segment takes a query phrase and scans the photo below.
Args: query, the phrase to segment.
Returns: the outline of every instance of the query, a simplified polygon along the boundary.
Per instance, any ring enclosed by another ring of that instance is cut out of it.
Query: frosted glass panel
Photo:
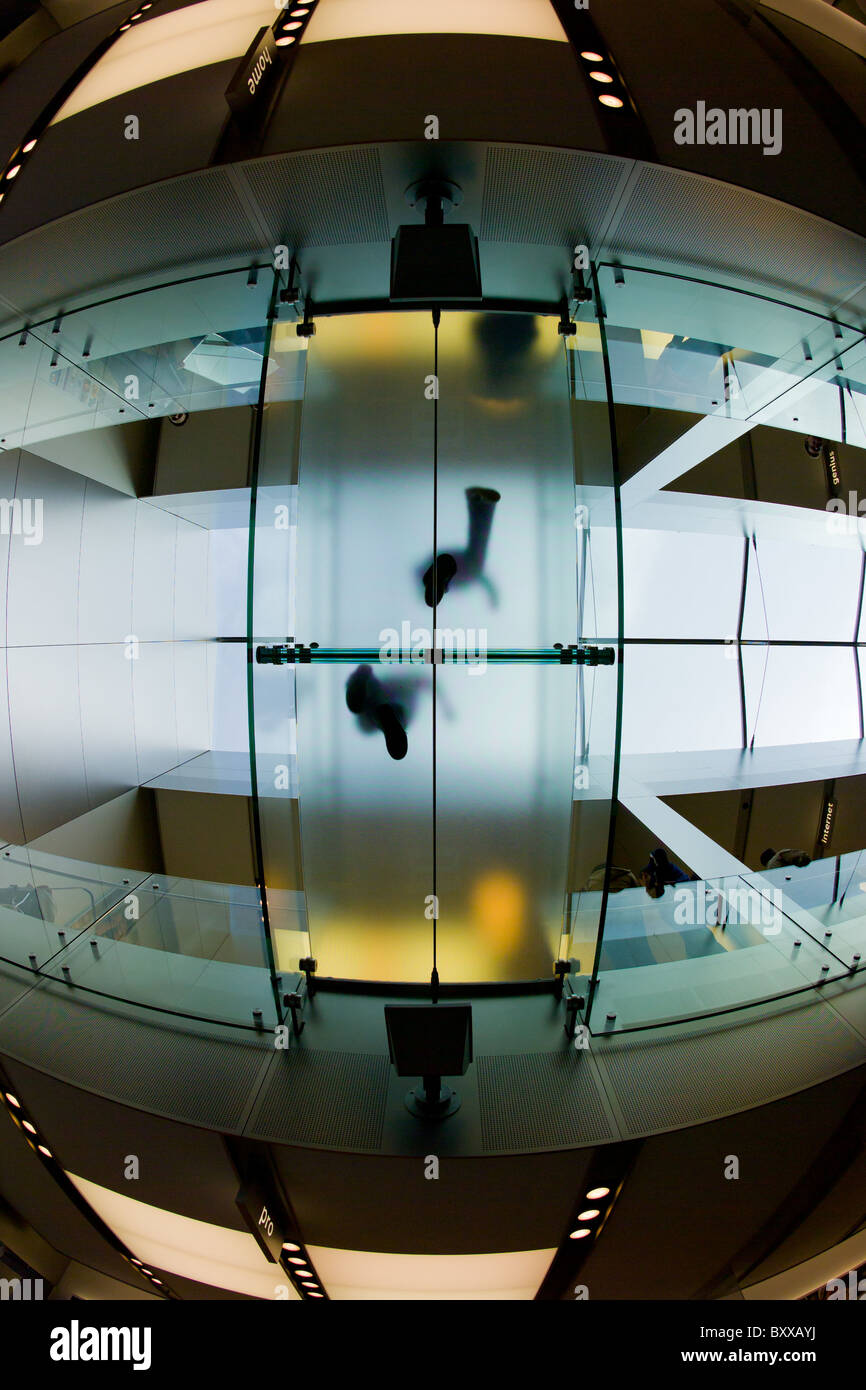
[[[437,964],[447,982],[548,976],[561,949],[577,746],[578,668],[560,664],[552,648],[578,639],[574,467],[565,354],[553,324],[525,316],[444,314],[440,324],[437,365],[431,315],[405,314],[324,320],[309,348],[298,476],[296,638],[332,654],[292,668],[262,668],[256,675],[256,731],[291,711],[294,682],[297,706],[297,769],[304,886],[311,946],[320,974],[425,981],[433,968],[433,892],[438,896]],[[403,714],[409,750],[394,758],[375,720],[347,706],[347,687],[362,666]],[[473,666],[382,663],[381,648],[447,646],[473,645],[480,661]],[[452,566],[437,602],[435,643],[429,581],[434,551]],[[609,797],[610,769],[602,756],[593,774],[595,798]],[[438,367],[438,451],[434,453],[434,364]],[[494,657],[518,649],[529,657],[509,664]],[[607,668],[605,698],[615,700],[616,679]],[[260,799],[264,838],[272,810]],[[610,759],[612,728],[597,750]],[[256,634],[264,627],[254,600]]]
[[[439,930],[439,969],[445,979],[463,980],[547,977],[560,953],[572,793],[576,668],[555,666],[488,666],[482,671],[458,666],[442,668],[437,677],[437,791]]]
[[[425,398],[425,377],[433,371],[433,327],[429,314],[396,314],[328,319],[320,323],[308,355],[299,476],[297,636],[330,647],[379,646],[381,630],[431,625],[418,572],[431,552],[433,524],[433,402]]]
[[[309,349],[299,465],[296,618],[298,639],[325,647],[379,647],[387,630],[431,626],[419,573],[431,549],[433,525],[433,402],[425,398],[425,376],[433,371],[433,328],[430,316],[412,314],[325,320]],[[425,899],[432,891],[432,673],[429,667],[377,669],[377,674],[408,708],[408,753],[400,762],[389,757],[382,734],[348,711],[345,684],[359,663],[296,667],[298,772],[303,871],[312,948],[323,974],[389,979],[428,979],[432,963],[430,919],[425,917]],[[291,670],[270,671],[269,709],[291,711]]]
[[[562,343],[552,321],[525,314],[443,314],[439,339],[438,552],[454,555],[461,567],[436,611],[439,625],[464,630],[486,629],[488,647],[544,647],[575,641],[576,605],[573,458],[566,368]],[[500,496],[496,503],[486,503],[477,490]],[[432,545],[427,535],[424,563],[432,559]],[[428,527],[432,527],[432,509],[428,508]]]
[[[409,753],[400,762],[389,758],[381,732],[364,728],[346,707],[345,684],[354,667],[342,665],[310,665],[297,668],[299,786],[305,886],[312,946],[321,973],[377,979],[428,979],[432,963],[431,922],[425,916],[425,899],[432,891],[432,727],[429,673],[376,671],[392,690],[415,696],[417,713],[408,726]]]

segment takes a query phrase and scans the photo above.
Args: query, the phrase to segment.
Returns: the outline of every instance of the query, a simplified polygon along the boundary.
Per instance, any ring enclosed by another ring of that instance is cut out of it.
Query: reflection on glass
[[[817,986],[847,974],[847,965],[792,899],[787,881],[781,891],[774,873],[689,882],[667,887],[661,898],[651,898],[644,888],[626,889],[609,898],[600,966],[600,983],[592,1005],[590,1026],[593,1031],[613,1031],[697,1017]]]

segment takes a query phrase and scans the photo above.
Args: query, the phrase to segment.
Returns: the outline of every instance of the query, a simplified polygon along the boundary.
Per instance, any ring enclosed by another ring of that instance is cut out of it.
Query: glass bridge
[[[305,961],[332,982],[525,990],[567,986],[590,1033],[661,1025],[816,989],[860,969],[866,934],[866,861],[855,851],[759,872],[687,826],[683,878],[655,898],[616,865],[618,807],[644,808],[655,830],[674,795],[821,778],[858,771],[864,731],[860,660],[864,554],[859,522],[831,531],[822,501],[762,501],[759,486],[714,496],[688,481],[705,461],[737,448],[748,474],[750,431],[769,425],[801,456],[803,437],[866,448],[866,338],[861,328],[787,303],[690,278],[601,264],[570,332],[557,332],[559,312],[389,311],[328,314],[304,337],[270,267],[187,279],[79,308],[0,341],[0,417],[7,600],[0,887],[0,962],[58,988],[243,1028],[276,1026]],[[173,454],[172,484],[120,488],[109,464],[114,441],[133,439],[143,459],[158,429]],[[227,831],[249,844],[250,872],[241,883],[184,874],[195,854],[165,851],[168,840],[215,847]],[[127,864],[116,820],[142,792],[159,797],[162,852],[149,856],[137,801]],[[217,421],[206,452],[183,454],[191,420],[204,412]],[[40,483],[39,461],[58,459],[68,485]]]

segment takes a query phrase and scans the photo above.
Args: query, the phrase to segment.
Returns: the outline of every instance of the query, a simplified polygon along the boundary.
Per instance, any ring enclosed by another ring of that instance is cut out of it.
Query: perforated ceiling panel
[[[484,241],[571,245],[576,239],[597,248],[611,209],[632,167],[631,161],[591,154],[500,145],[487,149],[480,237]]]
[[[38,318],[111,293],[146,275],[159,282],[184,271],[223,268],[272,255],[271,246],[283,243],[303,253],[315,248],[337,248],[316,262],[316,298],[388,295],[389,206],[403,216],[406,170],[398,157],[391,162],[388,188],[378,147],[357,146],[270,157],[182,176],[95,205],[0,247],[0,324],[10,333],[27,317]],[[526,245],[562,249],[561,275],[569,269],[568,247],[584,241],[593,255],[717,278],[831,310],[845,301],[866,310],[866,240],[811,215],[753,193],[697,175],[587,152],[469,142],[459,148],[468,168],[484,160],[484,178],[476,229],[493,265],[498,293],[536,292],[556,298],[556,286],[526,258]],[[347,265],[355,245],[376,246],[366,278]]]
[[[156,1018],[142,1022],[101,1006],[94,996],[82,995],[80,1003],[64,988],[62,994],[42,984],[4,1014],[2,1028],[2,1052],[7,1055],[72,1084],[125,1104],[228,1132],[240,1132],[252,1094],[274,1053],[272,1039],[251,1034],[245,1039],[224,1036],[200,1035],[182,1029],[177,1018],[160,1025]]]
[[[0,279],[6,299],[23,313],[64,298],[81,287],[119,285],[145,271],[167,269],[236,252],[245,256],[260,247],[261,237],[257,234],[226,173],[218,168],[154,185],[92,206],[0,247]]]
[[[564,1052],[478,1057],[477,1062],[483,1145],[486,1152],[518,1151],[604,1143],[619,1137],[610,1117],[593,1067],[586,1055],[570,1049]]]
[[[0,1015],[8,1008],[32,986],[33,982],[32,976],[28,979],[24,971],[15,971],[13,967],[6,967],[0,974]]]
[[[381,1148],[389,1081],[389,1060],[385,1055],[290,1049],[276,1054],[266,1085],[246,1132],[246,1137],[300,1145],[374,1152]]]
[[[638,166],[621,209],[605,234],[609,251],[623,258],[646,255],[673,263],[687,263],[723,271],[739,268],[768,283],[820,296],[825,302],[845,298],[863,280],[866,269],[866,243],[863,238],[812,215],[750,191],[686,172],[646,165]]]
[[[276,241],[283,241],[294,247],[352,244],[385,240],[390,237],[380,159],[377,148],[364,147],[278,156],[241,165],[237,171],[246,181]]]
[[[765,1104],[834,1076],[866,1060],[865,1042],[828,1007],[818,1004],[735,1026],[729,1018],[721,1026],[688,1036],[657,1038],[642,1034],[627,1042],[617,1042],[606,1051],[604,1040],[593,1040],[593,1055],[606,1088],[613,1097],[625,1120],[625,1138],[696,1123],[710,1115],[721,1116]]]

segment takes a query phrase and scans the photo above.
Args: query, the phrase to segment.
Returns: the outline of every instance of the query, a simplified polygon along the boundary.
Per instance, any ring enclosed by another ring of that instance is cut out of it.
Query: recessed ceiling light
[[[53,1156],[51,1152],[47,1147],[43,1145],[39,1145],[38,1149],[40,1153],[49,1158]]]
[[[23,1121],[23,1127],[31,1133],[35,1135],[37,1132],[35,1126],[31,1122],[27,1121]]]
[[[276,46],[287,46],[295,42],[295,36],[284,36],[276,39]]]
[[[599,1216],[600,1213],[598,1209],[591,1208],[584,1211],[579,1214],[578,1219],[580,1221],[588,1221],[594,1219]]]
[[[5,1098],[8,1103],[16,1108],[20,1108],[20,1103],[18,1099],[11,1093],[5,1093]]]
[[[131,1262],[137,1266],[141,1266],[143,1262],[139,1259],[131,1256]]]
[[[27,142],[23,147],[22,152],[26,154],[30,152],[35,146],[37,142],[35,138]]]
[[[591,71],[589,75],[591,79],[603,84],[607,84],[612,83],[613,79],[610,75],[602,71]]]
[[[130,24],[126,23],[120,27],[119,32],[124,32],[130,28]]]
[[[147,1269],[142,1266],[142,1273],[149,1277],[152,1277],[152,1271]]]
[[[314,1289],[318,1288],[318,1284],[314,1281],[308,1280],[303,1281],[303,1286],[308,1289]]]
[[[579,1228],[570,1234],[570,1239],[575,1240],[587,1237],[591,1234],[590,1228]]]
[[[603,55],[602,55],[593,51],[584,51],[579,55],[585,60],[591,62],[604,62]]]
[[[6,176],[7,180],[10,180],[14,178],[20,170],[21,165],[15,165],[7,171]]]
[[[301,16],[306,16],[310,11],[306,8],[297,8],[290,11],[291,17],[295,18]]]
[[[623,105],[623,101],[618,97],[608,94],[604,94],[599,97],[600,103],[612,108],[621,108]]]
[[[284,1242],[282,1248],[284,1250],[296,1252],[300,1250],[300,1246],[296,1244],[289,1242]]]
[[[323,1298],[323,1294],[311,1291],[306,1295],[311,1298]]]
[[[588,1191],[586,1195],[589,1200],[598,1200],[608,1195],[610,1191],[609,1187],[599,1186]]]
[[[293,22],[285,22],[281,25],[281,29],[288,31],[295,30],[303,26],[300,20]]]

